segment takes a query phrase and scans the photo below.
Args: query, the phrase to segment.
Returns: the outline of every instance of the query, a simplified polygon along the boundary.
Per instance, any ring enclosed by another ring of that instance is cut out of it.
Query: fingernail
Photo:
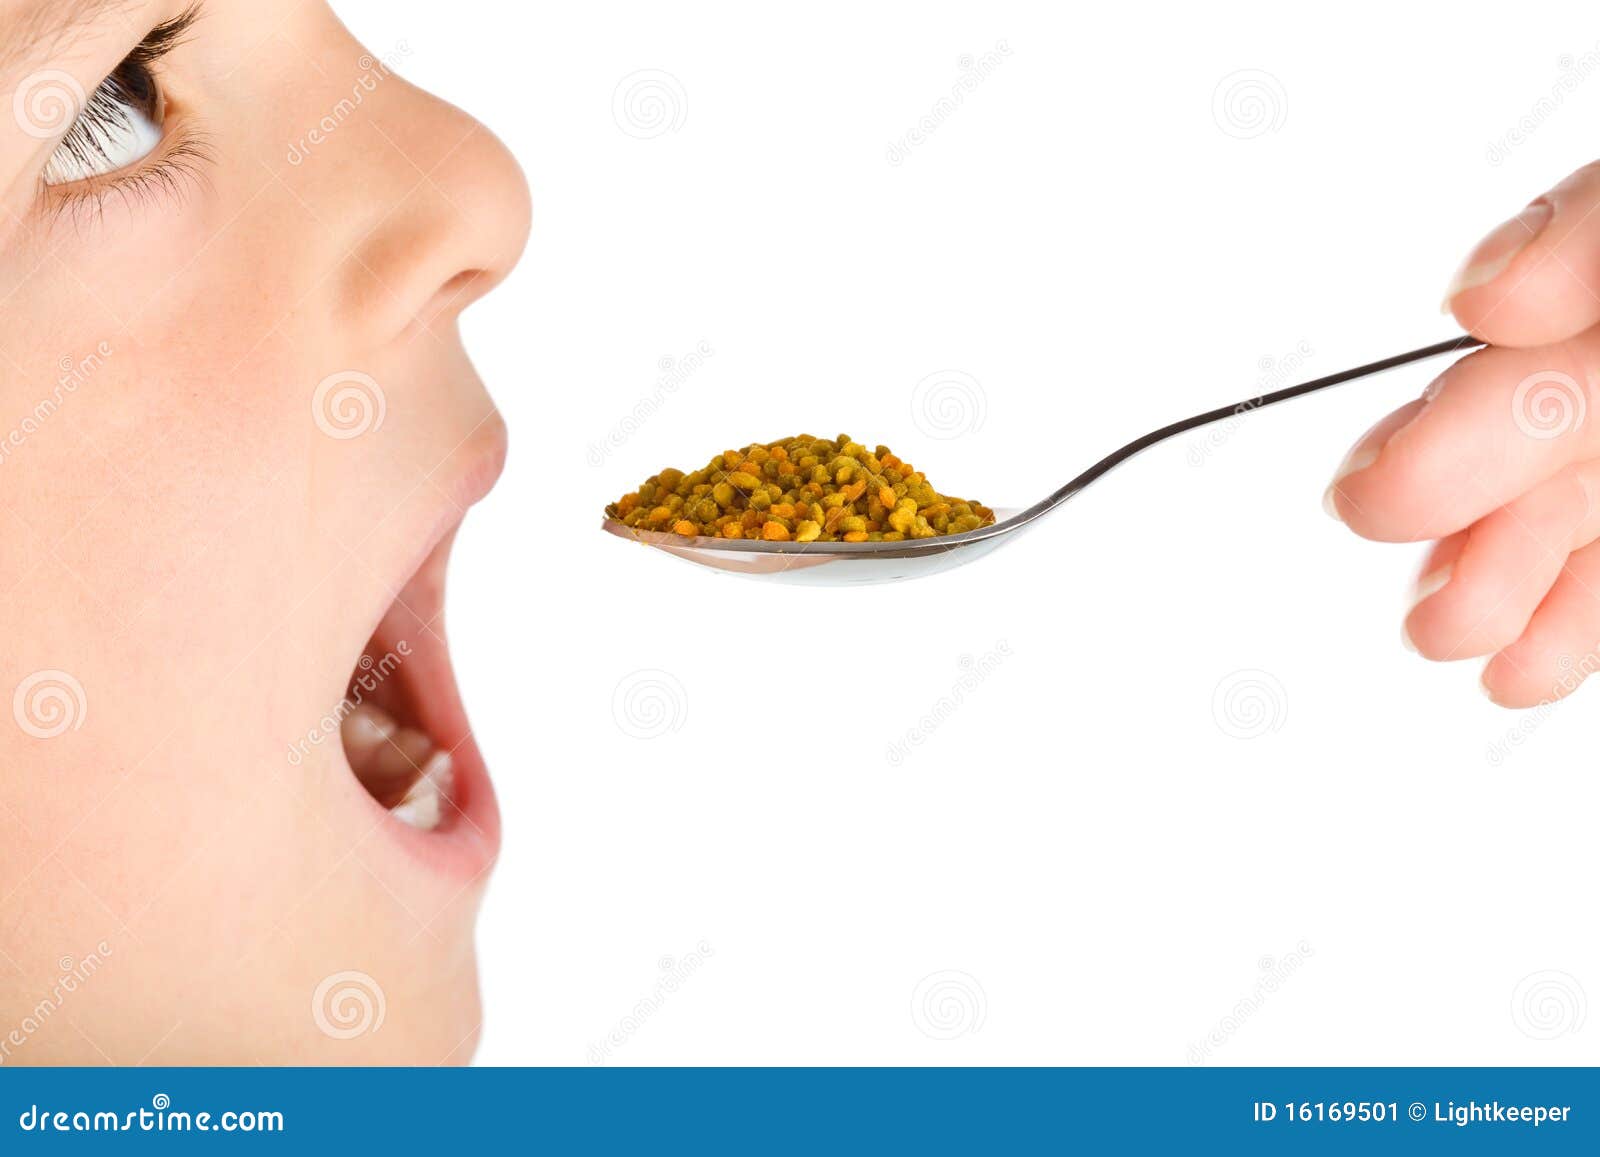
[[[1422,602],[1436,593],[1449,583],[1453,573],[1453,562],[1417,579],[1409,610],[1413,610]]]
[[[1418,579],[1413,591],[1410,604],[1403,619],[1401,628],[1402,642],[1406,649],[1414,653],[1419,652],[1409,632],[1409,617],[1416,607],[1447,585],[1453,573],[1453,562]]]
[[[1498,703],[1493,692],[1488,685],[1487,680],[1488,667],[1486,666],[1480,676],[1479,684],[1479,690],[1489,701],[1498,705]]]
[[[1462,292],[1488,283],[1500,275],[1523,249],[1541,233],[1553,216],[1554,208],[1549,200],[1541,198],[1531,203],[1517,215],[1496,228],[1475,247],[1452,279],[1444,297],[1442,312],[1450,313],[1452,300]]]
[[[1373,446],[1362,447],[1359,443],[1345,457],[1325,491],[1323,498],[1323,508],[1332,518],[1342,521],[1335,502],[1335,494],[1340,482],[1352,474],[1370,466],[1377,461],[1381,447]]]

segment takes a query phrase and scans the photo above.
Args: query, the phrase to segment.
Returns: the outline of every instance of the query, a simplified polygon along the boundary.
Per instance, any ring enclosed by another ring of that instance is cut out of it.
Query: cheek
[[[203,358],[175,345],[176,336],[161,336],[113,347],[1,468],[19,485],[0,487],[0,500],[13,532],[0,572],[13,596],[0,605],[0,625],[11,642],[2,665],[13,682],[38,669],[68,670],[90,694],[95,727],[75,734],[89,744],[84,757],[124,767],[174,727],[197,726],[184,712],[196,704],[229,724],[223,756],[276,748],[308,705],[289,700],[281,675],[291,661],[317,661],[315,632],[298,627],[293,611],[328,571],[334,544],[318,540],[310,485],[311,438],[306,406],[280,384],[298,374],[298,352],[275,340],[258,346],[247,374],[214,353]]]
[[[222,366],[191,360],[178,366],[155,356],[147,345],[115,351],[101,375],[79,390],[29,458],[28,473],[45,488],[31,503],[43,520],[50,555],[80,577],[98,612],[99,625],[114,624],[117,635],[139,635],[136,624],[147,614],[173,625],[210,601],[229,603],[267,586],[263,572],[273,559],[284,559],[304,514],[303,495],[295,492],[304,476],[305,441],[272,383],[277,366],[258,364],[251,375],[227,377]]]

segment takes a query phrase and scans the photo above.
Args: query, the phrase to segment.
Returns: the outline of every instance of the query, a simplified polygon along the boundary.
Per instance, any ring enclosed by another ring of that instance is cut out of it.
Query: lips
[[[451,664],[444,623],[445,579],[450,551],[465,508],[486,494],[499,474],[504,458],[504,434],[496,421],[493,441],[453,482],[439,484],[447,499],[431,533],[423,536],[415,569],[397,583],[397,592],[387,607],[376,613],[377,624],[350,671],[341,730],[345,760],[376,826],[418,855],[444,869],[475,874],[485,871],[498,852],[500,824],[492,787],[469,725]]]

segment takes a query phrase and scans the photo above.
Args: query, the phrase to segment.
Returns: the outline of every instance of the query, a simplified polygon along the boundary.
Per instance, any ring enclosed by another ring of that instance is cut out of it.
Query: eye
[[[48,187],[108,176],[137,163],[158,148],[163,136],[164,102],[159,86],[145,62],[131,55],[114,73],[99,84],[45,166],[42,177]]]

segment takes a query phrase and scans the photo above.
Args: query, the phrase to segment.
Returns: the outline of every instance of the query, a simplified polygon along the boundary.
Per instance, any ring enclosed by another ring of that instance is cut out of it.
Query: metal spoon
[[[1113,452],[1039,502],[1021,511],[997,511],[996,523],[956,535],[891,542],[780,542],[700,536],[688,537],[668,532],[638,530],[609,517],[601,522],[604,530],[708,567],[745,576],[805,585],[854,585],[896,581],[941,572],[976,560],[1032,525],[1117,466],[1161,441],[1207,424],[1407,364],[1485,344],[1477,338],[1465,335],[1225,406],[1158,428]]]

